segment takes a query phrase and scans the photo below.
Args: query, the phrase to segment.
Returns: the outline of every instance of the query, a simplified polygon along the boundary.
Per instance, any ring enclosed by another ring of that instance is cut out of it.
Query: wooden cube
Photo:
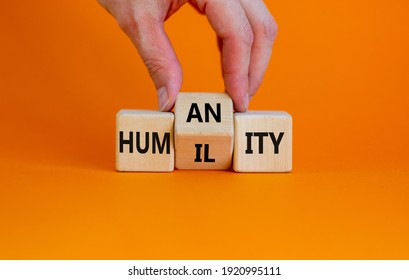
[[[117,113],[116,126],[116,169],[119,171],[146,171],[169,172],[174,170],[174,152],[173,135],[174,117],[173,113],[139,110],[122,110]]]
[[[233,109],[233,103],[230,97],[224,93],[181,93],[177,98],[175,106],[175,146],[176,160],[175,164],[177,169],[194,169],[223,170],[231,168],[234,136]]]
[[[245,113],[235,113],[234,117],[235,129],[234,159],[233,168],[236,172],[290,172],[292,169],[292,116],[285,112],[275,111],[250,111]]]

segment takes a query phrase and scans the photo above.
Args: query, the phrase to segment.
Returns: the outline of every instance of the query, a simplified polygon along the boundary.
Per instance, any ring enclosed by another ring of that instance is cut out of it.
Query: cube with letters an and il
[[[220,170],[225,170],[231,168],[233,149],[234,132],[233,115],[233,103],[230,97],[225,93],[180,93],[176,99],[175,110],[175,164],[177,169],[197,169]]]

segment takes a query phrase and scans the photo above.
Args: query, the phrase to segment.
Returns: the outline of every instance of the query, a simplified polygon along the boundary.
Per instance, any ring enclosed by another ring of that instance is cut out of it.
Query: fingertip
[[[176,99],[181,89],[183,81],[183,76],[182,69],[179,63],[176,64],[179,66],[174,68],[173,75],[170,79],[167,87],[168,91],[168,103],[166,107],[167,111],[171,111],[175,105]]]
[[[173,108],[179,91],[176,92],[172,94],[171,92],[169,95],[169,91],[165,88],[167,87],[163,87],[157,90],[158,99],[158,103],[159,111],[164,112],[170,112]]]
[[[165,80],[166,86],[159,87],[157,91],[159,110],[164,112],[168,112],[172,110],[176,101],[176,99],[180,91],[182,85],[183,77],[182,70],[179,64],[177,62],[177,67],[173,67],[173,71],[168,72],[169,75],[164,75],[166,76],[159,80]]]
[[[246,112],[248,110],[249,102],[249,96],[246,94],[244,97],[240,98],[233,98],[234,108],[235,111],[238,112]]]
[[[157,91],[158,102],[159,110],[163,112],[164,111],[168,111],[169,99],[166,87],[162,87],[157,90]]]
[[[173,104],[169,101],[171,100],[166,100],[166,101],[163,105],[162,107],[159,107],[161,112],[170,112],[172,110],[173,106]]]

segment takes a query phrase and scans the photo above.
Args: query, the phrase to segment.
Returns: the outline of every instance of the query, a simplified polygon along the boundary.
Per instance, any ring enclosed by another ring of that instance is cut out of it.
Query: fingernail
[[[249,98],[249,95],[246,95],[245,102],[245,113],[248,109],[250,100]]]
[[[160,111],[164,111],[167,106],[169,102],[168,96],[167,93],[166,87],[162,87],[157,90],[158,102],[159,107]]]

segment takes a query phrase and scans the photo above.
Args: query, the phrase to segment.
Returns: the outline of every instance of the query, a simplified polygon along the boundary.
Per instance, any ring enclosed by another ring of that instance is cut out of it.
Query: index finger
[[[230,95],[233,100],[236,111],[244,112],[248,109],[249,95],[249,71],[251,51],[253,42],[253,31],[241,4],[239,0],[217,0],[209,1],[203,0],[196,2],[198,9],[206,15],[210,24],[222,41],[222,66],[226,92]]]

